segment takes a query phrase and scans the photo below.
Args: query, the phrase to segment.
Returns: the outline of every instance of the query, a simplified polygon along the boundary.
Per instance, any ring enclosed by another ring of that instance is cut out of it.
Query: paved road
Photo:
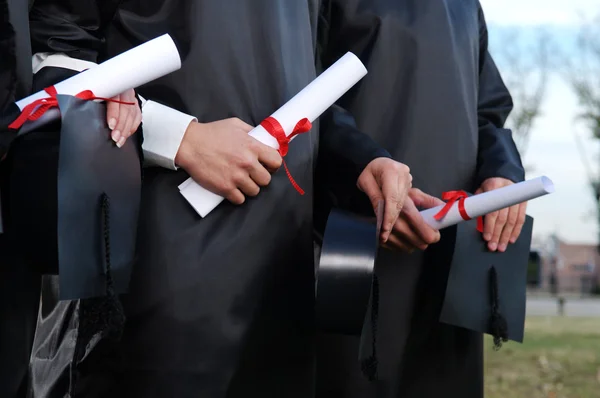
[[[600,317],[600,299],[583,299],[567,298],[565,304],[565,316],[584,316],[588,317],[592,316],[596,316]],[[527,303],[527,314],[537,316],[558,315],[558,309],[557,300],[552,298],[528,298]]]

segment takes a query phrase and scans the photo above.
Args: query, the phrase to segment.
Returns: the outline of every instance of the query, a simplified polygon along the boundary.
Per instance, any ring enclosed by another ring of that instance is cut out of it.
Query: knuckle
[[[246,153],[242,155],[241,155],[239,159],[238,160],[238,164],[240,168],[246,169],[250,169],[253,167],[255,160],[254,156],[250,153]]]

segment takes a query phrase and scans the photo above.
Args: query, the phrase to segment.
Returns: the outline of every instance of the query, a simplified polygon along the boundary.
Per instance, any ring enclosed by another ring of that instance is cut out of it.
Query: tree
[[[567,79],[570,83],[578,100],[581,111],[578,118],[584,125],[592,137],[600,140],[600,13],[597,16],[583,23],[578,34],[575,54],[566,54],[565,59],[567,74]],[[580,152],[588,173],[589,181],[597,202],[597,213],[600,223],[600,174],[592,172],[591,168],[585,163],[588,158],[585,146],[578,141]]]
[[[519,28],[511,28],[500,33],[495,41],[493,48],[494,57],[496,58],[504,80],[513,98],[514,108],[507,122],[507,127],[513,131],[513,136],[522,157],[524,158],[527,150],[532,129],[536,120],[541,114],[541,108],[546,91],[549,72],[551,68],[550,57],[552,42],[548,33],[542,29],[538,29],[532,37],[526,37]]]

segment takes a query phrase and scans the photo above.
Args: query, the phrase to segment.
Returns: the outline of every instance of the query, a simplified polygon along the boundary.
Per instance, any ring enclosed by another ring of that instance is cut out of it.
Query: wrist
[[[185,169],[186,169],[189,162],[192,157],[192,153],[191,149],[189,145],[189,139],[192,134],[194,134],[194,130],[201,124],[196,121],[192,120],[186,129],[184,134],[180,145],[174,160],[176,165]]]

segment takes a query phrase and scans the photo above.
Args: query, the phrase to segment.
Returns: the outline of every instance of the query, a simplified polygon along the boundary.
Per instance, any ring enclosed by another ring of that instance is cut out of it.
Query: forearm
[[[370,162],[377,158],[384,157],[391,158],[390,154],[369,137],[358,129],[351,114],[337,106],[333,106],[321,118],[319,152],[317,161],[316,180],[320,191],[328,193],[337,206],[356,211],[366,210],[371,211],[368,201],[363,193],[359,191],[356,184],[359,176]]]

